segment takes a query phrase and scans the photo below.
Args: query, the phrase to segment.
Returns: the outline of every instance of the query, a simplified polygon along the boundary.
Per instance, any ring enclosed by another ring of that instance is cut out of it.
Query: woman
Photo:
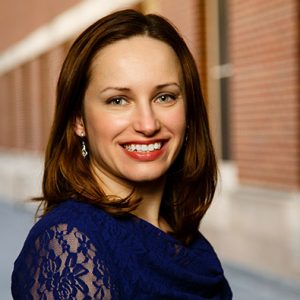
[[[42,202],[44,206],[43,216],[32,229],[16,262],[12,278],[12,292],[15,299],[231,299],[232,295],[218,259],[211,246],[198,231],[199,224],[212,200],[216,186],[217,172],[216,162],[210,137],[207,115],[201,92],[197,70],[193,59],[185,43],[173,27],[164,19],[155,15],[143,15],[131,9],[111,14],[92,25],[79,36],[71,48],[62,68],[57,88],[57,100],[55,117],[45,159]]]

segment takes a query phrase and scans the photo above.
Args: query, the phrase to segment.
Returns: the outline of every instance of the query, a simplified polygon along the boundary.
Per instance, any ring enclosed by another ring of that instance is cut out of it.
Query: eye
[[[125,105],[129,102],[123,97],[115,97],[111,98],[107,100],[107,104],[114,105]]]
[[[176,100],[176,96],[172,94],[162,94],[158,96],[155,101],[159,103],[171,103],[175,101]]]

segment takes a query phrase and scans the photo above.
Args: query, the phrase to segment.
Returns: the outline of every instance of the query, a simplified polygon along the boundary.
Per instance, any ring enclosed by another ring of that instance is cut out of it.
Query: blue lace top
[[[15,263],[12,278],[12,293],[14,299],[85,299],[165,299],[232,299],[232,293],[223,273],[220,263],[213,249],[206,239],[200,233],[198,239],[187,248],[174,238],[147,222],[136,217],[122,219],[114,217],[91,205],[71,200],[61,204],[36,223],[30,232],[20,254]]]

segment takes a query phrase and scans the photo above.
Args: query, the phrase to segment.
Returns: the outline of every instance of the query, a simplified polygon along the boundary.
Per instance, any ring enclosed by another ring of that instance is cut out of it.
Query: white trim
[[[54,47],[64,42],[73,37],[85,28],[100,18],[114,10],[125,8],[141,2],[137,0],[85,0],[74,6],[70,9],[58,16],[49,23],[37,29],[22,40],[4,51],[0,55],[0,75],[7,72]]]
[[[31,198],[41,195],[42,180],[43,172],[43,154],[33,152],[8,150],[0,149],[0,202],[6,199],[9,201],[21,201],[22,202]]]
[[[218,65],[214,65],[216,66],[211,67],[210,72],[211,77],[215,79],[219,79],[226,78],[233,76],[233,68],[231,64],[229,63],[225,63],[227,64]]]

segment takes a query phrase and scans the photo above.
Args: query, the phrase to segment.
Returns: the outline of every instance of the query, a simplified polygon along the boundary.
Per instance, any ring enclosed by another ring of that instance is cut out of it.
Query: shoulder
[[[111,217],[100,209],[89,204],[73,200],[68,200],[59,205],[40,219],[31,229],[26,239],[19,255],[15,262],[15,268],[23,268],[22,265],[26,263],[29,257],[36,268],[39,264],[39,258],[44,257],[46,261],[54,257],[59,257],[64,254],[78,255],[81,252],[85,254],[83,256],[93,257],[97,254],[103,256],[106,252],[104,248],[108,246],[103,242],[103,236],[109,235],[105,231],[105,227],[100,225],[105,223],[107,228],[110,226],[109,222],[112,222]]]
[[[40,222],[45,224],[50,223],[53,221],[61,220],[66,221],[74,221],[83,219],[83,218],[88,220],[92,218],[87,216],[94,216],[96,215],[103,218],[107,215],[104,211],[97,207],[88,203],[72,199],[70,199],[61,203],[51,211],[41,218],[39,221]]]
[[[74,200],[67,200],[56,207],[40,219],[38,221],[33,227],[29,235],[38,235],[46,229],[54,226],[60,224],[64,224],[70,227],[76,227],[81,230],[86,231],[92,230],[94,226],[97,226],[99,222],[110,221],[108,220],[113,218],[111,217],[99,208],[90,204]]]
[[[66,201],[54,209],[38,221],[31,230],[19,255],[15,262],[14,269],[12,276],[12,290],[15,290],[16,295],[22,290],[31,295],[31,293],[37,293],[53,295],[53,299],[62,299],[58,296],[71,291],[72,295],[95,295],[84,299],[91,299],[101,290],[102,295],[111,295],[114,284],[110,281],[111,275],[115,274],[109,252],[104,249],[105,245],[101,241],[101,228],[98,223],[105,222],[104,218],[109,218],[109,216],[99,209],[90,205],[74,201]],[[102,281],[101,289],[96,290],[96,283]],[[45,299],[41,295],[40,299]]]
[[[215,252],[213,246],[211,244],[204,235],[200,232],[199,232],[198,236],[191,245],[191,248],[196,250],[203,251],[211,252]]]
[[[224,271],[220,260],[218,256],[210,242],[205,238],[203,234],[199,233],[198,238],[193,245],[193,247],[197,257],[195,260],[195,265],[199,267],[205,273],[207,277],[218,283],[218,288],[221,295],[221,299],[232,299],[232,292],[224,273]]]
[[[102,242],[107,235],[111,227],[117,226],[113,217],[109,215],[96,206],[74,200],[67,200],[59,205],[40,219],[31,229],[25,241],[22,251],[27,253],[33,249],[37,243],[45,243],[50,244],[54,241],[73,243],[75,241],[80,242],[84,240],[88,241],[98,248],[102,248],[103,244]]]
[[[190,246],[190,248],[196,257],[195,261],[199,261],[200,264],[203,264],[208,266],[218,272],[223,273],[223,269],[221,263],[215,250],[211,243],[210,243],[202,233],[199,233],[198,237]]]

